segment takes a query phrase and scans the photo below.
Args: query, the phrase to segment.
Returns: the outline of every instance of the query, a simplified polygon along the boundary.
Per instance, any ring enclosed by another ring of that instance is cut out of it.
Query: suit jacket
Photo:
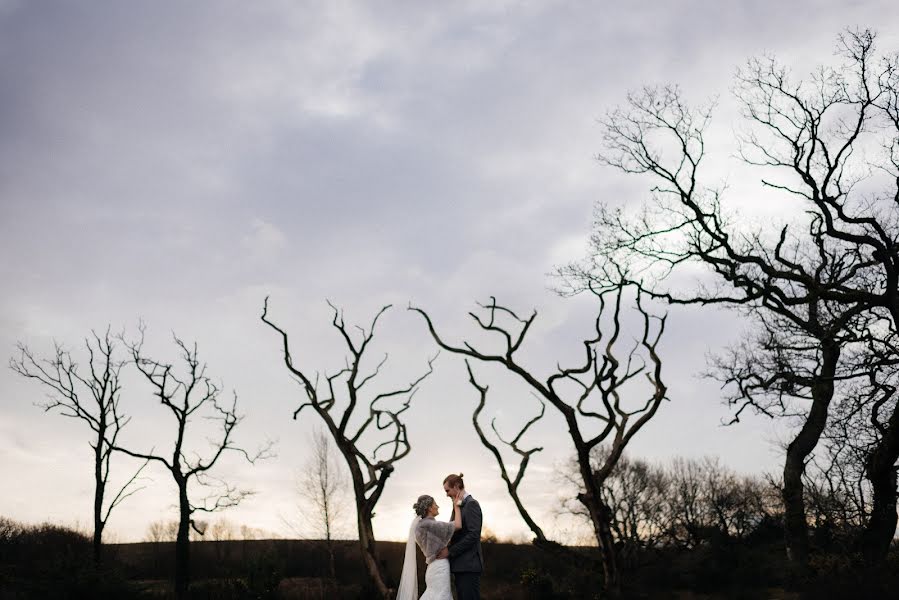
[[[479,504],[470,494],[463,500],[461,508],[462,522],[462,527],[454,533],[450,541],[449,550],[449,557],[451,572],[455,573],[470,572],[475,572],[479,573],[483,571],[483,556],[481,544],[482,513]]]

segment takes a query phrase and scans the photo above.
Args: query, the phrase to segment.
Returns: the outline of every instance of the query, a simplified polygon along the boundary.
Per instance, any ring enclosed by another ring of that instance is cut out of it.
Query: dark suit
[[[450,541],[449,550],[449,558],[451,570],[455,578],[457,600],[480,600],[480,579],[483,568],[483,556],[481,544],[482,513],[479,504],[470,494],[463,500],[461,508],[462,527],[454,533]]]

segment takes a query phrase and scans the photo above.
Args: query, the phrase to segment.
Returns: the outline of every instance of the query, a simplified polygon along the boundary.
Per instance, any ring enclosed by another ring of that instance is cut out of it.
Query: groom
[[[443,481],[444,489],[448,497],[454,500],[454,510],[461,510],[462,527],[453,534],[448,548],[441,551],[437,558],[449,557],[451,571],[455,578],[457,600],[480,600],[480,579],[483,568],[483,557],[481,543],[482,514],[478,501],[465,491],[462,475],[451,474]]]

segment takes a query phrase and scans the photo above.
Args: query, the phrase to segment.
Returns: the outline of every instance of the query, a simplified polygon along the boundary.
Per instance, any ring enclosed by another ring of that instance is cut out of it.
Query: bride
[[[461,512],[458,508],[462,498],[454,498],[454,520],[450,522],[438,521],[434,519],[439,513],[439,509],[433,497],[426,495],[421,495],[413,506],[416,516],[410,528],[402,574],[396,600],[418,600],[418,586],[417,565],[414,541],[422,551],[428,566],[425,577],[426,589],[420,600],[452,600],[449,559],[445,558],[436,559],[438,552],[447,546],[454,532],[462,527]]]

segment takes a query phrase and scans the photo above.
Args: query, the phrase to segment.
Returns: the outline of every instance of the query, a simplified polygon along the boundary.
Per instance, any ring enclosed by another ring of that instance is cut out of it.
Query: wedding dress
[[[437,521],[432,517],[421,518],[415,517],[410,528],[401,580],[396,600],[452,600],[449,559],[436,559],[436,554],[448,544],[455,530],[453,523]],[[415,550],[416,543],[422,551],[428,565],[425,576],[426,589],[424,594],[418,599],[418,588],[417,565]]]

